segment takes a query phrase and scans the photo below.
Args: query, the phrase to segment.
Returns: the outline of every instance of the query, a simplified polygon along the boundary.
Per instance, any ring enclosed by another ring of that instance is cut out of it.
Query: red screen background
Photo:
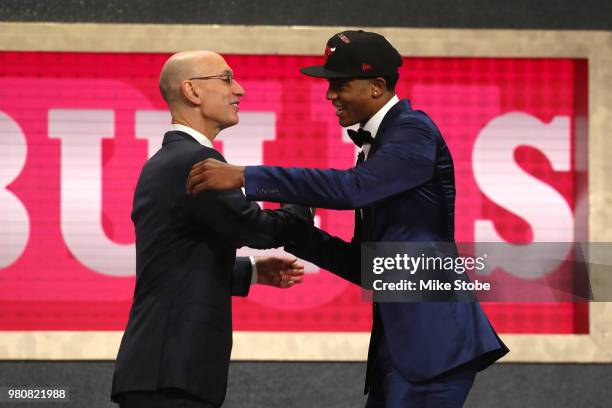
[[[66,244],[61,229],[61,140],[49,136],[50,109],[102,109],[114,112],[114,133],[101,142],[101,225],[108,239],[118,244],[132,244],[135,238],[130,218],[132,194],[141,167],[147,157],[147,143],[134,137],[136,111],[167,109],[157,90],[158,73],[169,54],[2,52],[0,56],[0,111],[22,130],[27,148],[26,160],[20,172],[2,187],[24,204],[29,222],[28,240],[18,258],[0,268],[0,330],[124,330],[134,287],[133,271],[129,277],[110,276],[82,265]],[[525,220],[484,195],[473,177],[473,148],[478,135],[494,119],[509,112],[523,112],[547,124],[558,116],[570,118],[572,150],[577,137],[576,118],[585,111],[586,61],[570,59],[460,58],[405,58],[397,88],[398,96],[410,99],[414,108],[426,111],[441,129],[454,157],[457,183],[456,240],[466,242],[475,241],[474,224],[479,219],[492,220],[498,233],[508,242],[523,243],[532,240],[533,230]],[[302,76],[298,68],[322,63],[321,56],[230,55],[225,58],[247,93],[240,105],[241,113],[274,112],[274,134],[261,144],[262,164],[290,166],[350,168],[355,161],[355,147],[344,138],[329,102],[325,100],[326,82]],[[234,300],[234,329],[249,331],[370,331],[372,307],[361,300],[360,289],[326,272],[316,271],[307,275],[305,284],[283,291],[254,286],[248,298]],[[588,303],[491,303],[483,305],[495,328],[502,333],[588,333]],[[519,146],[514,152],[514,159],[522,169],[558,192],[573,211],[580,188],[573,163],[569,171],[555,171],[545,154],[530,146]],[[352,233],[353,212],[319,210],[321,227],[349,241]],[[214,145],[231,160],[224,141],[230,133],[222,134]],[[574,219],[576,228],[585,228],[586,220]],[[9,152],[17,148],[4,138]],[[16,224],[2,233],[10,235],[13,228],[23,228]],[[7,121],[0,123],[0,141],[3,127]]]

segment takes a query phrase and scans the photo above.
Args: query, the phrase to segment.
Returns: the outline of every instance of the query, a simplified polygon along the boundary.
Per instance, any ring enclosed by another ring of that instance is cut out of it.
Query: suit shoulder
[[[224,156],[214,149],[206,146],[201,146],[196,150],[194,150],[191,156],[195,161],[199,161],[207,159],[215,159],[221,161],[226,162]]]
[[[433,123],[432,119],[428,115],[422,111],[418,110],[412,110],[403,112],[396,117],[391,126],[399,126],[408,125],[428,127]]]
[[[410,110],[402,113],[395,117],[392,123],[390,123],[386,130],[390,133],[394,133],[394,131],[402,131],[410,129],[413,129],[425,135],[436,138],[441,137],[441,133],[437,126],[429,116],[425,112],[418,110]]]
[[[219,160],[225,161],[224,157],[214,149],[197,143],[185,142],[180,143],[176,143],[169,152],[171,151],[175,154],[180,157],[179,161],[184,161],[195,162],[211,158]]]
[[[200,161],[212,158],[225,162],[224,158],[220,153],[213,149],[208,147],[193,143],[177,143],[170,146],[164,146],[149,159],[145,163],[142,169],[143,173],[152,172],[172,172],[176,171],[183,172],[194,164]]]

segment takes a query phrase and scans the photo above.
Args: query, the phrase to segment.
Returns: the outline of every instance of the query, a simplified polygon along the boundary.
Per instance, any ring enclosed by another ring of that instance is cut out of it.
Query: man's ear
[[[184,97],[190,102],[196,105],[201,105],[201,100],[199,92],[195,87],[192,81],[184,80],[181,84],[181,92]]]
[[[376,77],[378,78],[374,78],[370,81],[371,87],[372,97],[377,98],[383,95],[386,91],[386,81],[385,79],[381,77]]]

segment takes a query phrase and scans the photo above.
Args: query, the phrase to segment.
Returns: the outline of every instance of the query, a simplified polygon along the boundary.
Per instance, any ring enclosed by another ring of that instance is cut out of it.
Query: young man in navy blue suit
[[[309,239],[285,247],[291,252],[357,284],[361,284],[360,259],[362,242],[403,242],[454,243],[454,213],[455,191],[452,157],[439,130],[426,114],[412,109],[408,100],[399,100],[394,91],[402,58],[390,43],[380,34],[361,31],[346,31],[334,35],[327,43],[325,65],[301,69],[306,75],[328,79],[329,83],[326,97],[334,107],[341,126],[361,125],[359,131],[349,131],[349,135],[361,149],[356,166],[347,170],[273,167],[267,166],[234,166],[210,160],[195,165],[190,174],[188,190],[195,195],[203,190],[245,187],[247,198],[335,209],[355,209],[355,233],[351,242],[346,242],[314,227]],[[373,324],[366,377],[367,407],[461,407],[466,399],[476,374],[508,352],[477,302],[373,302]]]

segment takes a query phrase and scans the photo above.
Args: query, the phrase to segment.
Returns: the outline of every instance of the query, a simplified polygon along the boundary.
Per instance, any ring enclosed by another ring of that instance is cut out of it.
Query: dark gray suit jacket
[[[174,131],[165,134],[162,148],[144,164],[135,192],[132,216],[136,233],[136,284],[133,304],[117,358],[112,385],[112,399],[116,400],[118,394],[130,391],[153,391],[166,388],[178,388],[218,406],[224,401],[232,339],[231,295],[248,295],[251,277],[251,266],[248,258],[236,258],[236,247],[266,248],[282,246],[287,240],[302,236],[313,222],[306,209],[294,205],[277,210],[261,210],[257,204],[247,201],[240,189],[225,191],[206,191],[193,198],[186,194],[185,183],[192,164],[207,158],[224,159],[217,151],[203,146],[186,133]]]

